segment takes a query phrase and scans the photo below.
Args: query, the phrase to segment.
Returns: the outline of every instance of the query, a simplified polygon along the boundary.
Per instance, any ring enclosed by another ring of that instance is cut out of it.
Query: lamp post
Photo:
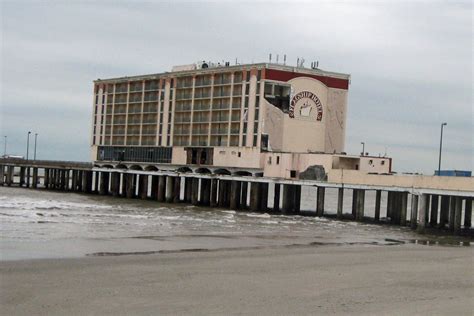
[[[4,136],[4,157],[6,157],[7,147],[7,136]]]
[[[29,139],[31,132],[32,131],[28,131],[27,138],[27,145],[26,160],[30,159],[29,158]]]
[[[361,142],[362,146],[362,156],[364,156],[365,150],[365,142]]]
[[[34,148],[34,161],[36,161],[36,155],[37,143],[37,139],[38,133],[35,133],[35,137]]]
[[[442,148],[443,132],[444,125],[445,126],[448,124],[445,122],[441,124],[441,131],[440,140],[439,157],[438,174],[438,176],[440,176],[441,166]]]

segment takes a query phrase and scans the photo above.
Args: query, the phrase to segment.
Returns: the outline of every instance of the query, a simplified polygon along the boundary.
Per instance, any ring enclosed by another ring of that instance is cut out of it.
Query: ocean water
[[[309,245],[319,246],[328,245],[397,245],[429,238],[437,243],[448,236],[421,236],[407,228],[387,225],[377,225],[309,216],[283,216],[215,208],[205,208],[182,204],[168,204],[145,200],[119,198],[10,187],[0,187],[0,260],[8,260],[113,255],[123,255],[188,251],[214,251],[220,249],[238,249],[269,247],[293,247]],[[306,189],[302,193],[302,209],[313,210],[316,203],[314,190]],[[335,213],[337,200],[336,191],[327,190],[326,207],[328,213]],[[370,215],[375,203],[373,194],[367,194],[366,199],[366,214]],[[351,197],[349,193],[344,198],[345,212],[350,212]]]

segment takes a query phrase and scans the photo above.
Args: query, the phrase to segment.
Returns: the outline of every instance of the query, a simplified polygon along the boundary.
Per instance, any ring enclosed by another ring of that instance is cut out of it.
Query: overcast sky
[[[472,42],[473,30],[471,1],[315,1],[303,3],[289,2],[224,2],[52,1],[1,1],[1,88],[0,135],[8,135],[8,153],[25,155],[27,130],[38,133],[38,159],[89,160],[93,79],[169,71],[173,65],[190,63],[200,60],[238,60],[243,63],[268,61],[268,53],[287,55],[288,64],[296,64],[297,57],[304,57],[307,61],[318,60],[321,69],[351,74],[346,137],[346,152],[357,154],[362,150],[360,142],[364,141],[369,154],[387,154],[393,158],[395,171],[420,171],[431,175],[438,163],[440,124],[446,122],[443,153],[443,169],[473,169],[474,145],[473,75]]]

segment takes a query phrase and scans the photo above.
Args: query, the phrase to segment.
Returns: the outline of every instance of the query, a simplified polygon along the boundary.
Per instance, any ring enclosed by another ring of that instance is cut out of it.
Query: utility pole
[[[438,176],[440,175],[441,167],[442,148],[443,134],[443,128],[448,124],[445,122],[441,124],[441,131],[440,140],[439,157],[438,172]]]
[[[37,143],[37,139],[38,133],[35,133],[35,137],[34,148],[34,159],[36,162],[36,155]]]
[[[29,139],[31,132],[32,131],[28,131],[27,138],[27,147],[26,156],[26,160],[30,159],[29,158]]]

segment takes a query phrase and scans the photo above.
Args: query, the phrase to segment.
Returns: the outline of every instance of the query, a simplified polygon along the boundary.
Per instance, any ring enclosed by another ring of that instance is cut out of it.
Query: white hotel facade
[[[344,153],[348,93],[350,75],[325,71],[315,68],[291,67],[286,65],[263,63],[231,66],[227,63],[221,66],[203,62],[189,65],[173,67],[172,72],[94,81],[94,94],[92,136],[92,159],[99,167],[104,165],[140,168],[174,169],[185,168],[232,173],[262,175],[271,177],[294,178],[321,178],[333,169],[343,169],[358,170],[364,173],[391,173],[391,159],[386,157],[352,156]]]

